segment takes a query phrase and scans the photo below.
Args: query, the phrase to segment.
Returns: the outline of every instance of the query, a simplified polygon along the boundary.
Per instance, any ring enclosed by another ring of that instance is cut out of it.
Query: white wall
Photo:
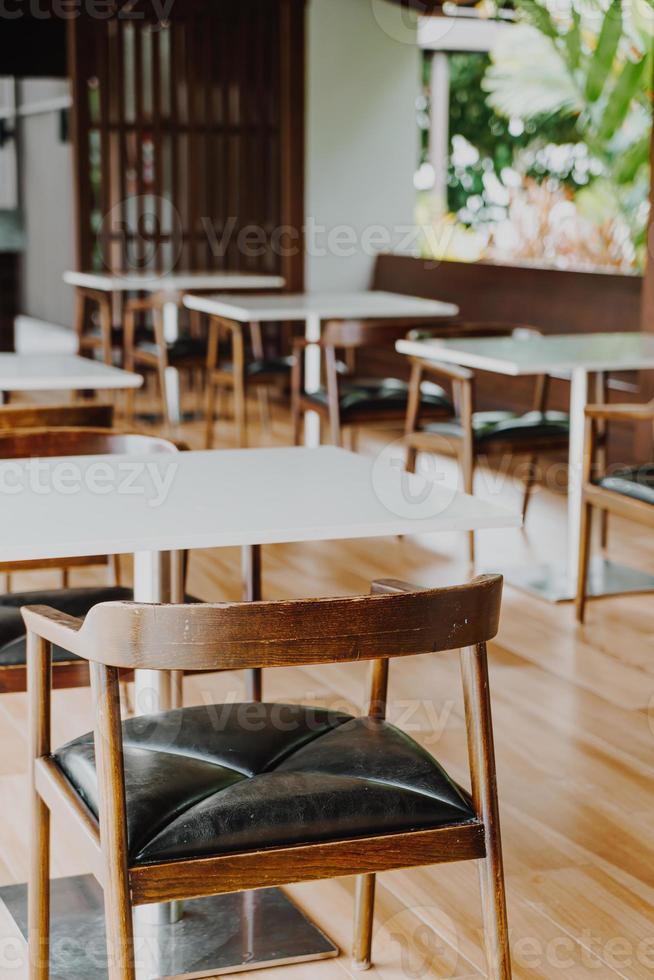
[[[60,141],[60,114],[56,111],[20,118],[20,182],[26,234],[26,246],[22,266],[22,313],[65,326],[72,325],[73,291],[62,282],[62,275],[65,270],[74,266],[74,217],[72,191],[72,143]],[[25,80],[21,85],[21,104],[29,105],[69,95],[67,80]]]
[[[382,0],[309,0],[308,8],[306,213],[308,229],[307,288],[316,290],[357,289],[369,286],[374,249],[361,240],[366,230],[382,226],[398,245],[402,228],[413,224],[414,198],[413,178],[417,160],[417,132],[415,104],[420,82],[420,56],[416,41],[418,28],[407,12]],[[340,251],[354,254],[333,254],[339,225],[353,230],[341,239]],[[353,246],[347,235],[355,234],[358,242]],[[378,245],[376,251],[389,250]],[[331,234],[331,248],[326,239]]]

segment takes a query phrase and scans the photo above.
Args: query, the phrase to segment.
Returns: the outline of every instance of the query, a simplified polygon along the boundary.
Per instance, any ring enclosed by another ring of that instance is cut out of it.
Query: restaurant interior
[[[650,242],[654,17],[648,0],[237,0],[15,0],[0,5],[0,921],[0,980],[168,980],[223,976],[340,980],[366,971],[378,980],[651,978],[654,966],[654,266]]]

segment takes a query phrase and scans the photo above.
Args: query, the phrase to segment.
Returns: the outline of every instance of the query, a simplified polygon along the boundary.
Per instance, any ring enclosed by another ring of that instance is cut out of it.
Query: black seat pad
[[[646,503],[654,504],[654,463],[649,463],[619,471],[600,480],[598,485],[603,488]]]
[[[569,416],[565,413],[550,411],[544,413],[536,411],[520,414],[504,411],[474,412],[473,419],[473,428],[476,442],[481,443],[504,440],[514,441],[540,439],[565,440],[569,435]],[[459,439],[463,436],[463,428],[457,419],[447,422],[426,424],[421,429],[447,437]]]
[[[292,369],[294,358],[291,356],[280,356],[246,360],[244,367],[246,375],[252,377],[265,374],[290,375]],[[233,370],[233,363],[230,361],[220,362],[217,366],[219,370],[231,373]]]
[[[405,381],[394,378],[375,378],[353,381],[341,381],[339,388],[339,407],[342,418],[360,412],[375,412],[396,411],[400,414],[406,412],[408,402],[409,386]],[[421,411],[435,410],[440,414],[453,410],[452,404],[445,391],[439,386],[431,382],[423,382],[421,386]],[[327,391],[323,387],[316,392],[304,396],[324,406],[328,404]]]
[[[187,359],[202,359],[207,357],[207,340],[201,337],[196,337],[186,334],[181,334],[176,340],[166,344],[167,354],[169,362],[181,361]],[[158,354],[159,348],[154,339],[144,339],[137,344],[138,350],[154,355]]]
[[[26,664],[25,626],[20,610],[23,605],[41,605],[52,606],[60,611],[76,617],[84,616],[95,605],[102,602],[131,600],[133,596],[131,589],[119,587],[93,587],[9,593],[0,596],[0,667],[22,665]],[[70,652],[54,647],[53,658],[55,662],[68,661],[76,659]]]
[[[130,861],[142,863],[379,834],[465,823],[476,818],[469,799],[431,756],[406,735],[387,723],[301,706],[250,703],[194,707],[130,719],[123,724]],[[54,757],[72,785],[97,817],[97,782],[92,734],[88,734],[61,748]]]

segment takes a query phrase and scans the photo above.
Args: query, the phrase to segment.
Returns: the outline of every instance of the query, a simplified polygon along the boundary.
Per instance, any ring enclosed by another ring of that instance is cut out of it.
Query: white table
[[[73,355],[0,353],[0,392],[33,391],[108,390],[132,389],[140,387],[143,383],[142,376],[94,360]]]
[[[453,317],[458,314],[458,307],[448,303],[381,291],[361,291],[363,292],[286,294],[275,296],[221,295],[185,296],[183,302],[187,308],[216,317],[244,323],[302,321],[305,325],[305,339],[313,345],[320,341],[323,322],[329,320],[370,319],[423,319],[427,321]],[[305,354],[305,384],[307,392],[316,392],[321,386],[321,362],[319,346],[309,346]],[[308,412],[305,416],[305,444],[316,447],[320,441],[320,418],[316,412]]]
[[[294,448],[187,452],[178,455],[74,457],[59,459],[0,461],[0,561],[135,552],[135,598],[148,603],[171,600],[169,553],[182,549],[242,546],[247,557],[261,544],[344,539],[519,526],[521,517],[496,504],[485,502],[403,472],[400,452],[373,460],[331,446],[317,449]],[[165,673],[139,671],[137,682],[137,707],[145,698],[149,710],[166,707],[169,690]],[[213,976],[222,964],[219,949],[204,973],[197,970],[197,941],[186,970],[181,941],[175,947],[175,970],[166,960],[157,965],[161,975]],[[284,945],[296,929],[306,928],[306,922],[289,902],[280,921],[257,931]],[[194,916],[205,923],[202,943],[216,933],[212,923],[223,921],[215,899],[209,899],[207,917],[202,921],[201,903],[193,902]],[[333,955],[333,947],[316,930],[314,951],[303,959]],[[142,920],[137,921],[137,934],[150,936],[151,948],[158,949],[156,936]],[[155,913],[169,914],[170,906],[155,906]],[[171,925],[162,926],[169,942]]]
[[[164,330],[166,342],[173,342],[179,337],[179,308],[183,292],[195,290],[258,290],[283,288],[285,281],[281,276],[243,272],[218,271],[214,272],[180,272],[160,274],[149,272],[135,273],[97,273],[66,271],[63,276],[64,282],[78,289],[106,295],[110,305],[115,294],[137,291],[146,292],[161,299]],[[166,375],[166,394],[171,419],[176,423],[180,421],[179,404],[179,376],[175,367],[168,367]]]
[[[606,333],[440,340],[436,338],[422,341],[401,340],[396,346],[400,352],[438,361],[454,363],[465,367],[512,376],[567,375],[571,378],[569,467],[568,478],[568,527],[567,562],[563,565],[543,565],[528,569],[506,570],[509,580],[554,602],[571,599],[575,595],[580,536],[585,426],[585,409],[589,401],[590,374],[654,368],[654,335],[632,332]],[[654,578],[600,559],[592,563],[589,578],[590,594],[647,591],[654,587]]]

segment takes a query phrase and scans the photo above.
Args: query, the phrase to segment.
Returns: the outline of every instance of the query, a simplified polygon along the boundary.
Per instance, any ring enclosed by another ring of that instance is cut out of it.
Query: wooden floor
[[[651,596],[613,599],[590,604],[587,627],[577,628],[570,605],[551,606],[507,587],[500,635],[490,651],[514,973],[517,978],[654,978],[654,601]],[[376,922],[376,968],[368,975],[386,980],[484,977],[476,870],[471,864],[388,874],[381,879]],[[465,537],[456,535],[268,547],[264,554],[264,587],[267,598],[365,592],[372,577],[395,575],[424,585],[451,583],[468,578]],[[392,667],[390,718],[434,753],[456,779],[467,781],[466,756],[456,654],[402,661]],[[14,695],[0,698],[0,884],[25,881],[27,872],[25,697]],[[564,555],[565,497],[541,488],[535,495],[526,531],[483,532],[479,537],[479,564],[487,567]],[[353,882],[347,879],[288,889],[345,952],[340,959],[268,971],[271,977],[293,980],[336,980],[353,975],[349,962]],[[266,675],[264,696],[356,710],[362,703],[365,668],[346,666],[273,671]],[[239,597],[239,554],[234,550],[192,553],[189,589],[204,599]],[[654,566],[654,539],[645,530],[615,521],[610,534],[614,556],[651,571]],[[62,741],[90,728],[88,691],[56,693],[55,736]],[[185,694],[188,703],[243,697],[243,677],[228,674],[187,680]],[[72,835],[55,822],[54,874],[83,873]],[[519,485],[486,471],[479,473],[478,493],[518,505]],[[290,429],[282,411],[276,407],[272,434],[252,430],[253,444],[288,443]],[[359,449],[372,455],[383,443],[379,434],[363,434]],[[52,575],[17,579],[14,588],[53,583]],[[217,427],[217,446],[232,445],[231,425]],[[182,436],[199,447],[201,426],[183,426]],[[8,968],[0,947],[0,977],[23,977],[23,972]]]

